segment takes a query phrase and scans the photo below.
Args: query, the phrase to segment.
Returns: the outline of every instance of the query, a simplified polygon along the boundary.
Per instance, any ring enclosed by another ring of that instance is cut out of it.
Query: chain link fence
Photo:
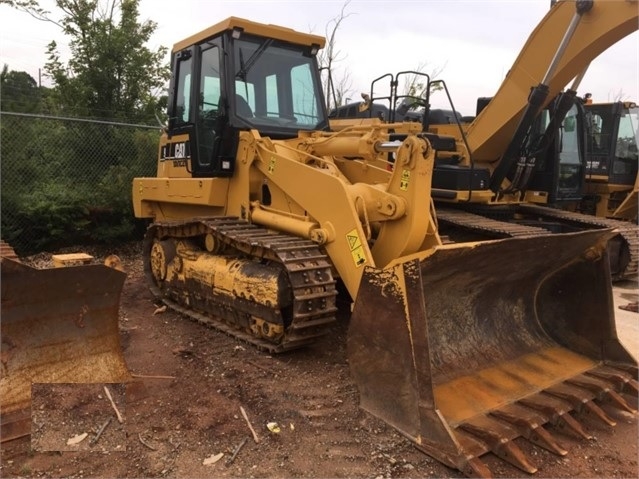
[[[20,256],[68,246],[92,244],[110,244],[139,238],[146,225],[134,218],[131,202],[132,179],[139,176],[155,176],[159,127],[8,112],[0,112],[0,211],[2,239],[10,243]]]

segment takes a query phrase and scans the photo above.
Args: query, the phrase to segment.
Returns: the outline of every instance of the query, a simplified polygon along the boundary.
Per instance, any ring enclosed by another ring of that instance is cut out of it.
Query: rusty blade
[[[0,404],[3,415],[30,407],[32,383],[121,382],[129,380],[130,376],[123,357],[119,339],[118,318],[120,295],[126,274],[103,265],[94,265],[38,270],[3,257],[1,265],[1,296],[2,374],[0,381]]]
[[[530,473],[536,467],[514,446],[513,439],[522,436],[562,456],[567,451],[542,427],[547,421],[586,439],[591,437],[570,413],[585,410],[598,414],[596,393],[566,383],[612,362],[636,368],[636,362],[616,338],[610,274],[604,247],[610,231],[592,231],[476,243],[448,245],[398,260],[382,270],[366,266],[352,314],[348,337],[348,361],[360,395],[361,407],[385,421],[412,440],[418,448],[451,467],[466,470],[469,461],[491,451]],[[509,404],[521,408],[512,417],[506,415]],[[497,419],[485,424],[476,422],[495,415]],[[549,393],[565,393],[561,399]]]

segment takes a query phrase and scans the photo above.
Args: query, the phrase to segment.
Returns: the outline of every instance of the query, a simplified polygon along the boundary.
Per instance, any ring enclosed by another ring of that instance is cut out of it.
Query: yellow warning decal
[[[400,189],[405,192],[408,188],[410,177],[410,171],[405,169],[402,172],[400,184]]]
[[[268,168],[268,171],[271,175],[274,171],[276,162],[276,158],[275,157],[271,157]]]
[[[362,245],[361,241],[356,229],[352,229],[346,236],[353,260],[356,266],[358,267],[366,263],[366,259],[364,249]]]

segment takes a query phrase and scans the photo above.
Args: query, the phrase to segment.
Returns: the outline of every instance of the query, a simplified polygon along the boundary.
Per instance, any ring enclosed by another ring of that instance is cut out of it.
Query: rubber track
[[[278,262],[286,270],[293,292],[293,314],[284,336],[278,344],[251,334],[217,317],[193,310],[166,297],[150,275],[149,260],[145,255],[145,268],[153,294],[163,302],[176,311],[272,353],[278,353],[295,349],[308,345],[328,332],[328,328],[335,320],[337,292],[331,270],[331,262],[315,243],[309,240],[273,231],[234,217],[199,218],[186,221],[154,223],[147,232],[145,250],[146,255],[153,240],[170,238],[181,239],[211,234],[221,243],[225,245],[225,254],[231,249],[246,256]],[[246,299],[239,298],[233,308],[239,311],[244,311],[242,304]],[[266,307],[253,302],[252,313],[257,309]],[[220,304],[221,309],[228,309],[228,304]],[[209,302],[216,303],[211,296]]]

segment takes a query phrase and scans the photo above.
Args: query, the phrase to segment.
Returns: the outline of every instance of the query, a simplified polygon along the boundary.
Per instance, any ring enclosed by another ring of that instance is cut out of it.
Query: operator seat
[[[245,118],[251,118],[254,116],[251,108],[245,99],[241,95],[235,94],[235,100],[236,112],[238,116]]]

